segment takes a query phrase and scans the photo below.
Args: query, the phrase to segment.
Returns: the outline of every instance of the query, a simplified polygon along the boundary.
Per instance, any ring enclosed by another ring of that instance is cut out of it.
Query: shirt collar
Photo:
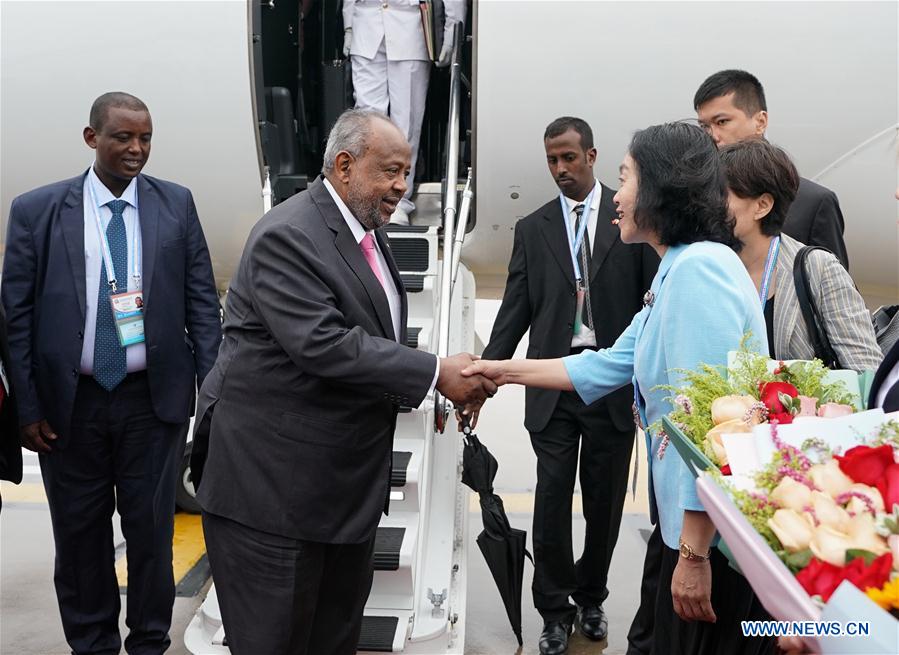
[[[93,187],[98,207],[106,206],[110,201],[117,199],[113,194],[103,183],[95,173],[93,165],[91,165],[88,174],[88,181]],[[135,209],[138,207],[137,200],[137,177],[131,179],[131,180],[119,199],[123,200]]]
[[[594,179],[595,187],[596,190],[591,203],[591,211],[597,209],[598,209],[601,199],[602,193],[602,187],[598,180]],[[581,204],[587,199],[580,201],[564,196],[568,207],[569,213],[571,213],[576,205]]]
[[[668,248],[660,262],[653,286],[656,287],[656,292],[667,275],[676,260],[683,251],[687,248],[689,244],[677,244]]]
[[[327,178],[324,178],[324,186],[328,191],[338,208],[343,218],[349,227],[357,244],[361,242],[367,231],[355,217],[331,184]]]

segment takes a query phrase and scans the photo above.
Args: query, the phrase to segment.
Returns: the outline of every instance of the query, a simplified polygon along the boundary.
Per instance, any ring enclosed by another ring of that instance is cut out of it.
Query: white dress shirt
[[[587,230],[591,252],[591,258],[594,247],[599,206],[601,201],[602,187],[595,179],[595,191],[588,216]],[[595,331],[582,325],[580,332],[574,335],[571,342],[571,347],[596,347]],[[568,208],[567,218],[569,222],[569,233],[573,232],[577,216],[573,208],[579,204],[583,204],[587,200],[579,201],[565,197]],[[585,285],[589,285],[589,271],[581,271]],[[583,315],[586,316],[587,308],[583,307]],[[598,317],[593,315],[594,325]],[[580,265],[580,257],[578,260]]]
[[[398,291],[377,239],[374,239],[377,263],[384,283],[396,340],[399,341],[401,333],[401,299]],[[355,217],[328,180],[324,179],[325,186],[340,211],[343,218],[350,229],[357,244],[361,243],[367,231]],[[430,386],[428,396],[436,385],[439,374],[439,358],[435,358],[437,363],[434,377]]]
[[[111,209],[105,204],[117,198],[99,179],[92,165],[83,184],[84,247],[86,284],[85,289],[85,317],[84,336],[80,367],[80,374],[93,375],[95,334],[101,269],[104,264],[102,251],[101,238],[98,232],[90,187],[92,183],[104,232],[112,217]],[[119,292],[124,292],[124,282],[127,278],[127,291],[137,291],[140,287],[131,275],[134,269],[133,258],[136,254],[133,247],[135,231],[138,245],[138,251],[142,253],[137,190],[137,178],[133,178],[120,197],[128,204],[122,213],[126,229],[128,249],[128,271],[116,271]],[[126,347],[126,364],[128,373],[146,370],[146,346],[144,342]],[[142,274],[143,268],[142,261],[138,269]]]

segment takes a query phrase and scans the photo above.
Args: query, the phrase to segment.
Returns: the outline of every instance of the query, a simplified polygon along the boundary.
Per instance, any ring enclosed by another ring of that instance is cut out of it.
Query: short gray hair
[[[364,153],[371,130],[371,122],[377,118],[396,126],[394,122],[384,114],[375,110],[365,109],[348,109],[340,115],[329,133],[324,155],[322,172],[326,174],[334,171],[337,153],[345,151],[357,158]]]

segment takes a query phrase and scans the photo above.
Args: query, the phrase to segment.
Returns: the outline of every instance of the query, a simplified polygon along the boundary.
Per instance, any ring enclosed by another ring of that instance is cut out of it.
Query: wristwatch
[[[691,546],[680,539],[679,542],[679,548],[680,556],[687,560],[701,562],[710,560],[711,551],[710,549],[706,555],[701,555],[696,553]]]

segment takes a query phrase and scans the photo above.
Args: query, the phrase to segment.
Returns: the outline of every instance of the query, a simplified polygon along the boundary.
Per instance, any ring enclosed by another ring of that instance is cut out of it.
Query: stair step
[[[430,259],[430,242],[428,238],[407,237],[391,239],[391,250],[398,268],[402,272],[424,272],[429,269]]]
[[[363,616],[361,632],[357,648],[358,651],[389,652],[393,652],[393,643],[399,621],[398,617],[374,616]]]
[[[407,475],[409,463],[412,457],[412,452],[400,451],[393,451],[392,457],[391,487],[401,487],[405,486],[407,479]]]
[[[407,293],[418,293],[423,291],[425,284],[425,276],[421,274],[404,273],[400,275],[404,287]]]
[[[392,224],[389,224],[383,228],[390,235],[396,234],[415,233],[427,233],[430,227],[426,225],[412,225],[408,226]]]
[[[399,569],[400,565],[400,554],[406,529],[402,527],[378,527],[375,540],[374,559],[374,571],[395,571]]]
[[[419,342],[419,335],[422,329],[421,327],[407,327],[406,345],[412,348],[418,348]]]
[[[404,650],[411,613],[402,611],[375,609],[367,609],[363,617],[360,636],[356,652],[400,652]]]

